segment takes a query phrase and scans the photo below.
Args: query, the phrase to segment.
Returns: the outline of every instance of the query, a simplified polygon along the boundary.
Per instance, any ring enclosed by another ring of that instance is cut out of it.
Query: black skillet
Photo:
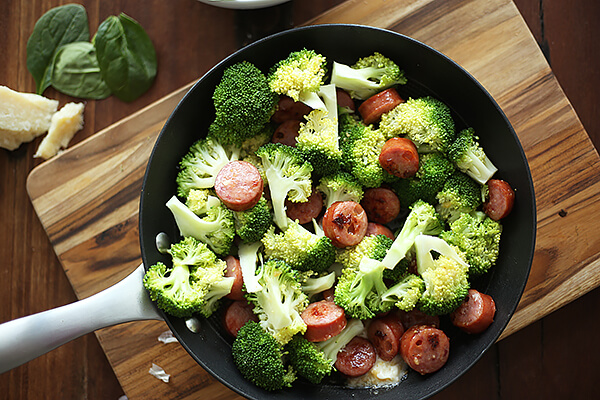
[[[487,153],[499,170],[496,176],[509,182],[516,191],[516,204],[511,214],[503,223],[504,229],[501,244],[501,253],[497,264],[485,278],[473,283],[474,287],[494,297],[497,307],[495,321],[489,329],[480,335],[466,335],[443,323],[451,339],[450,357],[446,365],[438,372],[425,376],[413,372],[400,384],[390,389],[347,389],[332,381],[317,386],[298,380],[292,388],[271,393],[261,390],[246,381],[233,364],[231,354],[231,339],[223,330],[217,317],[200,321],[200,333],[194,333],[188,329],[184,320],[163,314],[165,320],[186,350],[201,366],[234,391],[250,399],[301,399],[312,398],[327,399],[351,397],[355,399],[422,399],[437,393],[467,371],[498,338],[515,310],[525,286],[531,265],[535,243],[536,223],[535,201],[531,177],[526,158],[516,135],[505,115],[485,89],[467,72],[447,57],[420,42],[394,32],[370,27],[351,25],[319,25],[289,30],[258,41],[236,52],[214,67],[193,86],[171,115],[160,134],[148,164],[143,186],[140,209],[140,241],[144,265],[149,266],[160,260],[165,262],[167,258],[156,249],[155,236],[162,231],[175,240],[178,236],[178,230],[165,203],[176,192],[175,181],[178,162],[194,141],[204,136],[213,117],[212,94],[226,67],[242,60],[250,61],[265,72],[277,61],[286,57],[290,52],[304,48],[312,49],[326,56],[328,60],[350,64],[359,58],[377,51],[398,62],[410,82],[399,90],[403,98],[432,95],[449,105],[459,128],[473,127]]]

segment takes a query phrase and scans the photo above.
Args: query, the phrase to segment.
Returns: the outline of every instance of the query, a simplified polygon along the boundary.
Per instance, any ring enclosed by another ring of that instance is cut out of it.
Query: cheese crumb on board
[[[0,147],[10,150],[15,150],[23,143],[29,142],[41,135],[49,130],[51,123],[52,116],[56,113],[59,102],[33,93],[23,93],[15,91],[5,86],[0,86]]]
[[[34,157],[40,157],[47,160],[57,154],[59,150],[66,147],[77,131],[83,128],[83,119],[84,103],[67,103],[57,112],[52,116],[50,126],[48,130],[48,134],[44,137],[37,150]]]

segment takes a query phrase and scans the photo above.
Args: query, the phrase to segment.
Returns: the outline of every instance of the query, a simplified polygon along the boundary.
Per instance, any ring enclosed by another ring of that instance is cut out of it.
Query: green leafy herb
[[[36,23],[27,44],[27,67],[36,82],[36,92],[41,95],[51,84],[53,60],[55,52],[60,46],[77,41],[89,41],[90,35],[89,31],[87,14],[83,6],[76,4],[68,4],[51,9],[45,13]]]
[[[156,54],[150,39],[142,27],[133,19],[122,13],[118,17],[114,16],[107,18],[99,27],[94,42],[103,79],[114,94],[122,100],[127,102],[132,101],[148,90],[152,84],[156,75],[157,65]]]
[[[63,93],[76,97],[91,99],[103,99],[111,95],[111,91],[103,80],[101,74],[99,65],[96,56],[96,51],[94,45],[89,42],[74,42],[62,46],[56,51],[53,63],[53,68],[51,81],[54,88]]]

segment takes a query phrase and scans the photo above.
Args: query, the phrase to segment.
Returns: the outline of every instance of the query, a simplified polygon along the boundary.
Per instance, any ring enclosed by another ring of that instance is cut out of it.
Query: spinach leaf
[[[156,75],[157,63],[155,50],[149,37],[141,26],[134,20],[122,12],[119,16],[111,16],[101,23],[95,36],[94,41],[97,56],[103,79],[114,94],[123,101],[129,102],[134,100],[149,89],[153,82]]]
[[[68,43],[79,41],[89,41],[90,35],[89,31],[87,14],[84,7],[78,4],[69,4],[51,9],[45,13],[36,23],[33,31],[27,43],[27,67],[36,82],[36,92],[41,95],[51,83],[52,69],[52,61],[56,50],[61,46]]]
[[[95,46],[89,42],[74,42],[62,46],[56,51],[53,63],[51,82],[53,87],[62,93],[76,97],[91,99],[103,99],[107,97],[112,93],[102,78],[96,55]]]

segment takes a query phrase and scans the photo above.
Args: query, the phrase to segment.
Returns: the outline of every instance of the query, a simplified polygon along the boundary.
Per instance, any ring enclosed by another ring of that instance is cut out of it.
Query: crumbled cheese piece
[[[52,117],[56,112],[59,102],[33,93],[23,93],[15,91],[5,86],[0,86],[0,147],[10,150],[15,150],[23,143],[30,142],[38,136],[48,131],[50,127]]]
[[[37,150],[34,157],[40,157],[44,159],[48,159],[56,155],[61,148],[66,148],[68,144],[78,130],[83,128],[83,119],[84,103],[69,103],[64,105],[61,109],[52,116],[48,134],[44,137]]]
[[[408,371],[408,367],[399,355],[398,355],[389,361],[385,361],[378,357],[374,366],[368,373],[359,377],[349,379],[347,383],[349,387],[372,388],[378,388],[392,386],[397,384],[404,379]]]
[[[153,363],[152,362],[152,366],[149,370],[149,373],[158,379],[162,380],[163,382],[168,383],[170,378],[170,375],[166,373],[165,372],[162,368],[157,365]]]
[[[178,342],[177,338],[174,337],[172,331],[168,330],[159,335],[158,340],[158,341],[162,342],[166,344],[169,343],[173,343]]]

